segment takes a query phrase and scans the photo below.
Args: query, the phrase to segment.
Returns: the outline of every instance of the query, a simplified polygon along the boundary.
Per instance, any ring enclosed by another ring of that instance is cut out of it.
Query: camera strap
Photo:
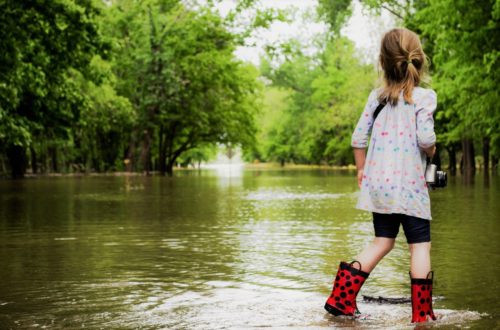
[[[375,110],[373,114],[373,121],[375,121],[381,110],[385,107],[386,103],[379,103],[379,104]]]

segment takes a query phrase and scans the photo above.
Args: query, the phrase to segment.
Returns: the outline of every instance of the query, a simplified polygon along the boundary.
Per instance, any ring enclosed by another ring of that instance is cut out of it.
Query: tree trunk
[[[57,152],[57,148],[54,146],[48,148],[48,150],[51,161],[51,166],[52,170],[50,171],[57,173],[58,171],[58,165]]]
[[[3,155],[0,154],[0,174],[6,173],[7,171]]]
[[[26,170],[26,155],[24,147],[15,145],[12,145],[7,148],[7,155],[10,165],[12,178],[16,179],[19,178],[23,178],[25,174]]]
[[[135,160],[136,162],[135,155],[136,144],[135,141],[135,133],[134,131],[130,140],[128,150],[126,151],[125,160],[125,171],[130,172],[134,171],[135,167]]]
[[[167,163],[166,164],[166,168],[165,168],[167,176],[170,177],[174,176],[173,175],[173,166],[175,162],[175,159],[174,161],[170,161]]]
[[[494,156],[492,156],[491,159],[492,164],[491,166],[492,170],[492,174],[496,174],[498,170],[498,165],[499,161],[498,157]]]
[[[148,175],[150,174],[150,158],[151,136],[152,132],[151,128],[146,128],[148,129],[144,130],[142,146],[141,152],[140,161],[143,167],[143,171]]]
[[[450,175],[455,176],[456,174],[457,165],[456,156],[456,151],[454,143],[447,148],[447,149],[449,161],[449,167],[448,169],[450,173]]]
[[[440,148],[436,148],[436,151],[434,156],[433,157],[433,165],[434,163],[437,167],[437,170],[442,170],[442,165],[440,153]]]
[[[490,141],[489,137],[483,137],[483,155],[484,167],[484,171],[487,172],[489,171],[489,167],[490,149]]]
[[[159,171],[162,176],[164,176],[166,172],[166,141],[164,141],[164,126],[160,124],[159,135],[159,153],[158,151],[159,157]]]
[[[32,173],[35,174],[37,174],[38,171],[37,156],[36,152],[33,146],[30,147],[31,163]]]
[[[193,136],[189,136],[186,141],[184,141],[175,151],[170,146],[166,156],[166,173],[169,177],[173,175],[173,167],[176,163],[177,158],[183,153],[188,150],[193,148],[196,145],[192,144]]]
[[[79,131],[76,131],[73,136],[75,149],[77,152],[77,156],[75,157],[73,166],[76,170],[78,172],[82,172],[85,168],[87,164],[86,163],[86,154],[83,154],[83,150],[80,136]]]
[[[469,138],[464,138],[462,141],[462,152],[463,150],[462,160],[461,165],[462,163],[461,170],[462,174],[469,174],[473,175],[475,172],[475,155],[474,151],[473,140]]]
[[[151,90],[155,100],[152,105],[148,107],[146,123],[147,127],[144,132],[143,143],[141,153],[141,162],[143,165],[143,171],[148,175],[150,174],[151,166],[151,144],[154,137],[154,132],[153,125],[156,125],[155,117],[158,112],[161,100],[159,102],[163,83],[162,75],[163,71],[163,64],[161,58],[161,40],[159,40],[156,26],[152,15],[151,8],[149,8],[148,12],[150,28],[150,48],[152,59],[149,65],[149,71],[152,77],[157,79],[151,81]]]
[[[40,166],[40,172],[43,173],[47,173],[48,166],[46,165],[48,164],[47,157],[47,148],[46,143],[42,142],[41,144],[40,142],[40,147],[38,157],[39,162]]]
[[[0,174],[2,174],[6,172],[6,169],[3,155],[0,152]]]

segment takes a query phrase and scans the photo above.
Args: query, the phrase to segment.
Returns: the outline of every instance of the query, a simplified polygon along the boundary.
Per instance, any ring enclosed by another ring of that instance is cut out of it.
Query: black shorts
[[[375,232],[375,236],[378,237],[394,238],[398,235],[400,224],[402,224],[403,228],[408,244],[418,243],[431,241],[430,230],[430,221],[425,219],[415,217],[403,214],[389,214],[373,213],[373,220]]]

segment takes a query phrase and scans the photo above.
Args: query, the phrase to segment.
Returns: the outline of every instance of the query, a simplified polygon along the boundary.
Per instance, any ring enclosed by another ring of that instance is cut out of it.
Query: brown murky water
[[[331,317],[323,309],[339,260],[349,260],[371,240],[373,234],[370,214],[354,209],[357,187],[352,173],[329,170],[241,170],[233,168],[230,173],[210,170],[177,171],[174,178],[150,177],[74,177],[44,178],[0,182],[0,329],[38,328],[197,329],[284,328],[291,329],[340,328],[369,329],[412,329],[409,304],[387,305],[361,302],[358,307],[368,316],[361,320]],[[460,177],[452,178],[447,189],[432,192],[433,221],[432,225],[435,310],[439,320],[426,328],[447,329],[467,328],[491,329],[500,327],[500,316],[498,307],[500,262],[500,179],[493,176],[487,184],[480,174],[473,184],[464,185]],[[408,250],[401,232],[396,247],[371,274],[360,294],[394,297],[409,297]]]

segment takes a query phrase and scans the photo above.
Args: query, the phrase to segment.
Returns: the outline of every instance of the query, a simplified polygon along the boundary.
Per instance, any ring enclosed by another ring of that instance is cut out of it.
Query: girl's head
[[[385,34],[382,40],[380,54],[380,64],[384,73],[384,87],[379,97],[379,101],[386,101],[392,104],[397,104],[400,92],[403,91],[403,96],[406,102],[413,103],[412,96],[413,88],[421,82],[427,66],[426,56],[423,51],[418,35],[410,30],[402,28],[397,28],[389,31]]]

